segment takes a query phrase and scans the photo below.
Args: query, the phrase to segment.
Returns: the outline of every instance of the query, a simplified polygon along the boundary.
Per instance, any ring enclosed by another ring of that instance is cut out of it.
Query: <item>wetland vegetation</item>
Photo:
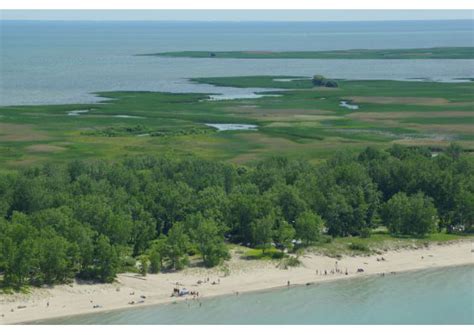
[[[228,246],[237,243],[262,250],[247,253],[250,258],[287,257],[283,250],[310,247],[335,256],[345,253],[366,253],[391,243],[399,245],[456,239],[472,229],[474,219],[473,102],[474,82],[455,83],[335,80],[337,85],[321,86],[310,78],[275,76],[253,76],[249,77],[195,78],[195,82],[215,85],[267,89],[259,99],[213,100],[206,94],[178,94],[158,92],[101,92],[98,96],[108,99],[100,103],[38,106],[10,106],[0,108],[0,237],[0,269],[3,285],[17,287],[65,282],[75,277],[111,282],[119,271],[154,272],[179,269],[194,261],[211,267],[228,258]],[[258,128],[220,131],[216,125],[252,125]],[[359,109],[341,107],[342,101]],[[279,89],[278,95],[267,90]],[[292,257],[287,263],[298,264]]]
[[[181,94],[157,92],[101,92],[98,96],[108,99],[100,103],[87,104],[0,107],[0,170],[7,171],[23,166],[46,162],[67,162],[72,159],[105,158],[117,158],[129,155],[170,153],[182,157],[191,154],[204,158],[248,165],[275,155],[281,155],[291,158],[303,158],[316,162],[327,158],[339,147],[358,152],[369,145],[380,148],[389,148],[392,144],[421,145],[437,152],[455,140],[468,152],[474,150],[473,124],[474,82],[457,83],[343,80],[337,80],[338,88],[315,86],[310,78],[279,76],[250,76],[244,77],[198,78],[192,80],[199,83],[266,90],[259,99],[212,100],[207,94]],[[205,124],[243,124],[257,126],[255,131],[241,130],[221,131]],[[133,116],[128,118],[118,117],[122,115]],[[346,106],[358,106],[354,110]],[[271,90],[278,89],[277,94]]]
[[[252,51],[180,51],[164,52],[140,55],[142,56],[179,57],[202,58],[216,58],[271,59],[474,59],[474,48],[470,47],[439,47],[437,48],[392,49],[359,49],[343,50],[321,51],[260,51],[256,50]]]

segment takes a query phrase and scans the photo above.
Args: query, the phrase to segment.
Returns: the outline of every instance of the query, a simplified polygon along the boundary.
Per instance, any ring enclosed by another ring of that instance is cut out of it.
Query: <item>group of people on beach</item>
[[[201,284],[210,282],[210,278],[208,277],[204,280],[198,280],[197,283],[198,285],[202,285]],[[220,284],[220,278],[218,278],[217,281],[218,282],[214,281],[210,284],[215,285]],[[178,286],[178,283],[177,284]]]
[[[199,298],[199,292],[197,291],[191,291],[186,295],[188,295],[192,296],[192,300],[195,301],[197,301],[199,303],[199,307],[203,306],[202,305],[202,303],[200,299]],[[185,300],[188,306],[189,307],[190,307],[190,303],[188,297],[186,296]]]
[[[316,275],[322,275],[326,276],[329,274],[333,275],[336,274],[343,274],[348,275],[349,273],[347,268],[346,267],[344,272],[340,269],[338,265],[338,261],[336,261],[335,264],[334,268],[329,270],[329,271],[325,269],[324,271],[316,269]]]
[[[199,296],[199,292],[197,291],[190,291],[189,295],[190,294],[193,298],[198,298]]]
[[[140,295],[141,300],[135,301],[133,300],[128,302],[130,303],[128,303],[129,305],[140,304],[145,303],[146,296],[144,295]],[[135,292],[133,291],[128,295],[133,296],[135,295]]]
[[[201,307],[202,303],[200,299],[200,295],[199,291],[195,290],[189,291],[185,288],[183,287],[184,285],[178,282],[176,282],[172,292],[171,297],[185,297],[185,300],[188,305],[189,308],[190,306],[190,300],[195,300],[199,303],[199,307]],[[207,279],[197,281],[197,285],[200,285],[205,283],[209,283],[212,285],[216,285],[220,284],[220,278],[216,278],[218,279],[211,282],[211,281],[209,277],[205,278]],[[193,299],[188,299],[189,295]]]

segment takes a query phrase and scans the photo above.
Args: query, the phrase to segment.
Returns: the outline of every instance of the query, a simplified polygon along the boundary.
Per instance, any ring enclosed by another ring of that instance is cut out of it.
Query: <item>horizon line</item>
[[[6,22],[7,21],[12,21],[19,22],[17,21],[30,22],[179,22],[202,23],[210,22],[223,23],[229,22],[230,23],[239,23],[243,22],[256,23],[260,23],[264,22],[269,23],[284,23],[286,22],[299,23],[338,22],[405,22],[448,21],[474,21],[474,18],[466,18],[458,19],[454,18],[436,19],[394,19],[390,20],[384,19],[377,19],[369,20],[365,19],[357,20],[244,20],[188,20],[168,19],[164,20],[160,19],[145,19],[141,20],[137,19],[40,19],[23,19],[19,18],[15,19],[4,19],[0,17],[0,21]]]

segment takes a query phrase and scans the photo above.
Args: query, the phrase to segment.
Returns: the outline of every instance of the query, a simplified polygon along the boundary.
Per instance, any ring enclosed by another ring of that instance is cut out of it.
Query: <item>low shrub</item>
[[[353,242],[349,244],[349,248],[350,250],[366,252],[370,252],[370,250],[365,244],[358,242]]]

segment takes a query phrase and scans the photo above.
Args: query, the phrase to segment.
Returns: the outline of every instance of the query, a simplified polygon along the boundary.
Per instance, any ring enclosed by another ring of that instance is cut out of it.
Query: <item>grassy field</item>
[[[283,52],[273,51],[185,51],[165,52],[140,55],[141,56],[178,57],[197,58],[222,58],[245,59],[474,59],[474,48],[470,47],[441,47],[439,48],[394,49],[360,49],[344,50],[322,51],[285,51]]]
[[[422,238],[417,238],[406,236],[391,236],[384,228],[374,232],[368,238],[356,237],[339,237],[331,239],[324,239],[310,248],[315,252],[332,257],[340,257],[344,255],[365,255],[380,254],[389,250],[393,250],[411,248],[418,248],[425,247],[430,244],[440,244],[454,242],[465,239],[472,239],[472,235],[463,235],[449,234],[442,232],[430,234]]]
[[[380,81],[338,81],[340,88],[315,88],[309,79],[283,76],[256,76],[252,77],[203,78],[192,79],[197,83],[225,86],[283,89],[257,99],[212,100],[205,94],[177,94],[154,92],[102,92],[97,95],[110,99],[103,103],[0,107],[0,170],[5,171],[48,161],[56,162],[92,158],[113,158],[146,153],[152,154],[195,155],[206,158],[245,164],[273,155],[284,155],[291,158],[302,157],[315,162],[325,158],[341,148],[356,151],[368,145],[387,147],[395,143],[442,148],[454,140],[469,150],[474,150],[474,82],[454,83]],[[258,131],[220,131],[205,125],[207,123],[257,124]],[[351,109],[341,106],[342,101],[359,109]]]
[[[390,250],[417,248],[425,247],[430,244],[441,244],[450,243],[462,240],[472,240],[474,236],[468,235],[448,234],[444,232],[433,233],[424,237],[417,238],[408,236],[394,236],[389,234],[385,227],[379,227],[373,231],[369,237],[362,238],[357,236],[351,237],[342,237],[332,238],[324,234],[319,241],[308,247],[293,250],[291,254],[296,255],[304,253],[306,249],[316,253],[331,257],[338,258],[345,256],[363,256],[380,254]],[[231,249],[235,250],[245,259],[278,260],[287,256],[274,247],[267,248],[264,253],[262,249],[255,249],[247,247],[234,245],[230,245]]]

